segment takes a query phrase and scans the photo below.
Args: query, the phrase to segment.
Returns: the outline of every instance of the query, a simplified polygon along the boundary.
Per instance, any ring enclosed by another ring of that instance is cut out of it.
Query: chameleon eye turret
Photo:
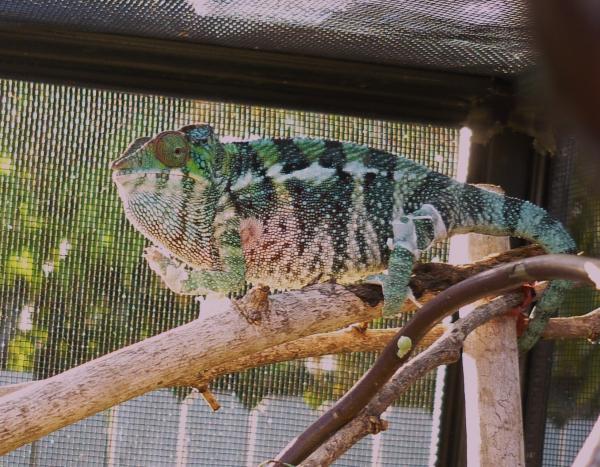
[[[130,145],[119,158],[111,163],[110,168],[113,170],[121,170],[125,169],[134,168],[140,163],[139,157],[137,156],[137,152],[148,142],[152,139],[149,137],[142,137],[137,139],[133,142]]]
[[[203,123],[197,123],[182,127],[179,131],[185,133],[193,144],[203,145],[212,143],[216,138],[214,131],[211,125]]]
[[[167,131],[162,133],[161,133],[155,138],[154,142],[156,150],[156,156],[161,163],[170,168],[176,168],[185,166],[190,157],[190,145],[186,137],[182,132],[176,131]]]

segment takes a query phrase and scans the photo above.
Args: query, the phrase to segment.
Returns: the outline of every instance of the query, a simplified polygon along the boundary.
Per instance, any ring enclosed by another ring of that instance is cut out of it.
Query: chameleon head
[[[176,131],[165,131],[152,138],[146,137],[135,140],[120,157],[111,163],[112,179],[116,185],[128,219],[141,233],[157,245],[165,248],[177,258],[192,266],[207,269],[215,266],[215,251],[212,241],[212,225],[220,195],[214,172],[215,162],[220,152],[220,145],[211,127],[205,124],[188,125]]]

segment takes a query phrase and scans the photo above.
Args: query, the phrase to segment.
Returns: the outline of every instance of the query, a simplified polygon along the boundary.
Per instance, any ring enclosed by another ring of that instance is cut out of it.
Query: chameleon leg
[[[388,273],[367,277],[366,282],[381,284],[383,290],[384,300],[383,317],[393,317],[400,313],[404,302],[408,295],[412,293],[408,286],[414,263],[418,257],[421,250],[427,249],[435,241],[444,237],[446,233],[444,224],[438,212],[432,205],[427,204],[411,214],[402,216],[392,222],[394,239],[388,239],[388,247],[392,250],[388,263]]]
[[[167,287],[177,294],[194,295],[205,295],[210,292],[219,292],[225,294],[241,290],[245,283],[245,264],[242,256],[230,256],[225,260],[226,271],[216,271],[196,269],[187,266],[178,260],[165,253],[157,247],[151,246],[146,249],[144,255],[151,269],[160,276]]]

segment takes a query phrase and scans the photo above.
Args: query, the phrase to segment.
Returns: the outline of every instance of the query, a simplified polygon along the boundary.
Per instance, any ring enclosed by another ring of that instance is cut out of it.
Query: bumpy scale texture
[[[550,253],[569,253],[575,251],[575,244],[562,225],[540,208],[526,201],[504,196],[461,183],[399,156],[357,144],[308,138],[264,139],[245,142],[221,143],[209,124],[197,124],[135,141],[113,165],[113,178],[130,222],[156,246],[145,253],[149,264],[174,292],[187,294],[224,293],[239,291],[247,283],[268,285],[273,288],[299,288],[308,284],[333,278],[342,283],[364,280],[382,284],[385,299],[384,315],[394,315],[399,311],[405,298],[413,263],[421,251],[452,234],[470,232],[521,237],[538,243]],[[556,280],[538,303],[536,310],[542,329],[546,319],[559,305],[568,283]]]

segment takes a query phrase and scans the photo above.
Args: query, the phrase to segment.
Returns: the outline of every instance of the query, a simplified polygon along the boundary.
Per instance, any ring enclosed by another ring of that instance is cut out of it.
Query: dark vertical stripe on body
[[[259,219],[263,219],[270,216],[277,207],[275,189],[273,180],[265,176],[262,180],[242,190],[236,192],[232,191],[228,193],[237,215],[242,218],[249,217],[255,217]]]
[[[274,208],[275,196],[275,191],[272,179],[266,176],[266,169],[260,156],[250,142],[234,143],[238,152],[237,156],[232,162],[231,174],[229,178],[226,190],[228,192],[236,213],[242,217],[254,217],[262,219],[270,214],[270,211]],[[234,185],[238,179],[244,177],[247,173],[251,173],[258,181],[234,192],[230,190],[231,185]]]
[[[282,173],[285,174],[308,167],[310,164],[310,160],[291,139],[275,139],[273,141],[279,149],[281,159],[280,162],[282,165]]]
[[[384,172],[389,171],[393,172],[396,168],[398,157],[390,153],[374,149],[370,149],[368,153],[363,160],[365,166],[369,168],[375,168],[379,170]]]
[[[371,224],[376,232],[378,243],[378,247],[381,257],[384,262],[388,259],[390,250],[387,245],[387,239],[393,237],[392,225],[391,224],[393,211],[394,195],[394,188],[393,171],[388,171],[385,175],[379,174],[367,173],[364,178],[363,187],[363,193],[367,219]],[[361,246],[361,257],[363,257],[365,246],[364,239]],[[381,223],[382,218],[385,222]]]
[[[469,184],[462,184],[457,182],[453,190],[456,195],[456,208],[454,211],[454,222],[462,225],[477,224],[490,224],[492,211],[489,210],[489,204],[492,194]]]
[[[258,154],[255,149],[251,146],[249,142],[238,142],[240,143],[235,143],[238,150],[238,154],[235,160],[231,178],[233,182],[248,172],[259,175],[264,175],[266,171]]]
[[[447,227],[454,224],[454,211],[461,209],[449,195],[448,190],[455,181],[441,174],[434,172],[430,172],[413,192],[412,194],[407,197],[404,203],[404,213],[409,214],[420,208],[423,204],[432,203],[438,211]]]
[[[180,222],[181,220],[181,228],[178,235],[177,234],[176,240],[183,243],[187,236],[189,205],[194,189],[195,181],[186,175],[181,180],[183,196],[182,202],[182,206],[180,211],[181,215]]]
[[[346,155],[343,149],[343,143],[337,141],[333,141],[327,140],[325,143],[325,150],[319,159],[319,163],[322,167],[329,168],[334,168],[339,171],[342,170],[346,162]]]
[[[307,208],[314,208],[315,203],[309,201],[311,197],[310,187],[300,181],[292,178],[284,183],[290,195],[294,212],[293,213],[300,236],[297,240],[297,251],[298,255],[302,255],[306,248],[307,243],[314,237],[315,226],[306,220],[309,213],[305,212]]]
[[[345,264],[348,257],[348,245],[347,240],[351,214],[354,207],[352,204],[352,194],[354,187],[354,180],[349,174],[339,171],[332,179],[332,183],[327,183],[326,188],[323,194],[323,203],[330,204],[331,225],[336,231],[335,235],[330,232],[334,249],[334,258],[332,268],[334,274],[340,273],[345,270]],[[331,196],[335,194],[337,198]]]

